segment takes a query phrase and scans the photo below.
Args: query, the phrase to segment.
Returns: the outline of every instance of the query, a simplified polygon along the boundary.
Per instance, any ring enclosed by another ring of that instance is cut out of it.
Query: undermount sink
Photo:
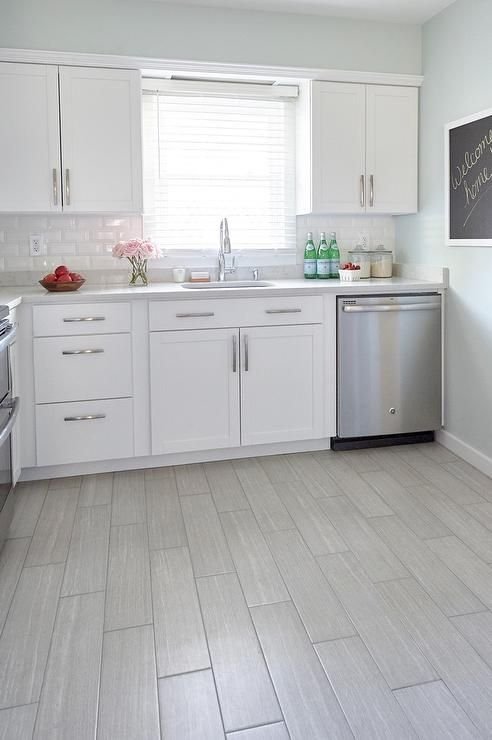
[[[182,284],[182,287],[186,289],[211,289],[234,288],[255,288],[268,287],[273,284],[270,282],[258,280],[231,280],[229,281],[224,281],[202,282],[192,283],[190,282]]]

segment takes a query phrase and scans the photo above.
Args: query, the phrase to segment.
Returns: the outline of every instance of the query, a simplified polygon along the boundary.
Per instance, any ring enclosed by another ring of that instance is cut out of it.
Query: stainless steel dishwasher
[[[413,294],[411,295],[353,296],[339,297],[337,301],[337,435],[339,440],[361,438],[392,437],[432,432],[441,427],[441,296],[437,294]]]

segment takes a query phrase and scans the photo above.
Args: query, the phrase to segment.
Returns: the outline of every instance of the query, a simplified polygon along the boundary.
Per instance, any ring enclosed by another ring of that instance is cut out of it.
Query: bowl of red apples
[[[70,271],[68,267],[64,265],[60,265],[55,268],[54,272],[45,275],[39,282],[48,292],[68,292],[77,290],[84,284],[85,280],[79,273]]]
[[[360,265],[357,265],[351,262],[340,264],[339,274],[340,280],[346,282],[351,282],[356,281],[360,279]]]

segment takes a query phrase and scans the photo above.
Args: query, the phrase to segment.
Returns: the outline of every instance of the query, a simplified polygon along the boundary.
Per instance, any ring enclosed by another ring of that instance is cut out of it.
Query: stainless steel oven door
[[[4,334],[0,336],[0,401],[7,397],[11,389],[11,373],[9,353],[9,345],[14,341],[16,334],[16,330],[14,326],[10,326]]]
[[[13,504],[13,496],[12,485],[13,481],[12,470],[11,441],[11,433],[19,412],[20,403],[18,398],[12,399],[6,398],[0,406],[0,552],[3,546],[11,520]]]

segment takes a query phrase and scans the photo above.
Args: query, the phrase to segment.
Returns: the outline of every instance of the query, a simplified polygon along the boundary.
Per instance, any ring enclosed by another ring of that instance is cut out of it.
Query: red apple
[[[69,274],[69,269],[64,265],[59,265],[61,266],[57,266],[54,272],[57,278],[61,276],[63,274]]]
[[[78,282],[84,279],[83,276],[78,273],[74,272],[71,272],[69,273],[72,280],[72,281],[77,282]]]
[[[57,282],[60,283],[65,283],[72,282],[72,278],[71,278],[69,273],[61,273],[57,278]]]
[[[49,273],[51,274],[48,274],[43,277],[43,281],[47,283],[52,283],[57,281],[57,278],[55,274],[53,273]]]

